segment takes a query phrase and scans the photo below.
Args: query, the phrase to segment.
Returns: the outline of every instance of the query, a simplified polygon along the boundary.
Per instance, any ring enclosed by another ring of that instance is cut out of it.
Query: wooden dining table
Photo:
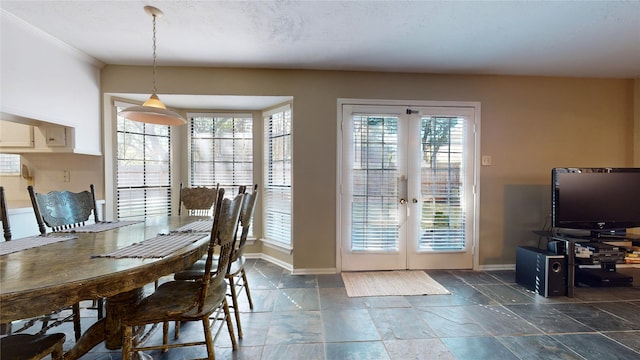
[[[0,256],[0,324],[42,315],[63,307],[72,305],[83,300],[106,298],[105,316],[83,332],[82,336],[65,355],[65,359],[77,359],[103,341],[108,349],[119,349],[122,344],[120,317],[144,297],[143,287],[162,277],[189,267],[206,253],[209,237],[209,233],[202,233],[202,238],[159,258],[116,258],[99,256],[157,236],[198,220],[206,220],[206,217],[150,217],[144,221],[101,232],[85,233],[75,232],[76,238],[27,249]]]

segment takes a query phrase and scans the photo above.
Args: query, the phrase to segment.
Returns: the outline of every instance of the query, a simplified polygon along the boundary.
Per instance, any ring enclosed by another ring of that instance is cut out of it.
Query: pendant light
[[[152,6],[144,6],[145,12],[152,16],[153,20],[153,92],[149,99],[140,106],[134,106],[126,108],[119,113],[123,117],[130,120],[153,124],[166,125],[184,125],[187,121],[177,113],[168,109],[157,96],[156,79],[156,18],[163,15],[162,11]]]

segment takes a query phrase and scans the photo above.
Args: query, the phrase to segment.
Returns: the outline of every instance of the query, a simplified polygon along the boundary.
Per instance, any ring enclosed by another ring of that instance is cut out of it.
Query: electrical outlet
[[[481,165],[484,166],[488,166],[492,165],[492,157],[489,155],[483,155],[481,158]]]
[[[70,171],[68,170],[63,170],[63,181],[66,182],[70,182]]]

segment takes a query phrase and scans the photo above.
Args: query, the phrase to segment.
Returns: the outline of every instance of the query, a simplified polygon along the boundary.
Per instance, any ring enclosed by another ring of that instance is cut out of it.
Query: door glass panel
[[[421,170],[421,196],[422,202],[420,230],[420,237],[418,247],[418,251],[460,251],[466,249],[465,222],[466,218],[462,201],[464,194],[465,182],[464,145],[465,121],[456,117],[422,117],[421,122],[421,145],[422,151]]]
[[[397,157],[398,147],[398,117],[354,115],[352,123],[353,158],[352,168],[351,245],[351,251],[398,251],[399,247],[398,232],[398,161]]]

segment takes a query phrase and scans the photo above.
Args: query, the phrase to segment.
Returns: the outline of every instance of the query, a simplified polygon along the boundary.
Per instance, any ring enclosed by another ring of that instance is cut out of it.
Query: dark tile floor
[[[574,298],[561,297],[545,298],[515,284],[514,271],[475,272],[471,271],[427,271],[429,275],[446,287],[452,295],[348,298],[340,275],[325,275],[309,276],[293,275],[277,266],[261,260],[249,262],[248,275],[255,307],[251,312],[242,293],[242,321],[245,337],[239,341],[239,350],[232,351],[228,334],[225,329],[216,341],[216,359],[403,359],[598,359],[640,359],[640,269],[619,269],[623,273],[635,276],[634,287],[596,288],[577,287]],[[166,353],[149,352],[154,359],[187,359],[207,356],[203,346],[170,350]],[[82,359],[121,359],[120,351],[108,351],[100,344]],[[201,325],[196,322],[181,325],[181,339],[200,339],[202,335]],[[82,326],[89,327],[94,318],[95,312],[85,312]],[[73,333],[68,329],[66,348],[73,345]]]

